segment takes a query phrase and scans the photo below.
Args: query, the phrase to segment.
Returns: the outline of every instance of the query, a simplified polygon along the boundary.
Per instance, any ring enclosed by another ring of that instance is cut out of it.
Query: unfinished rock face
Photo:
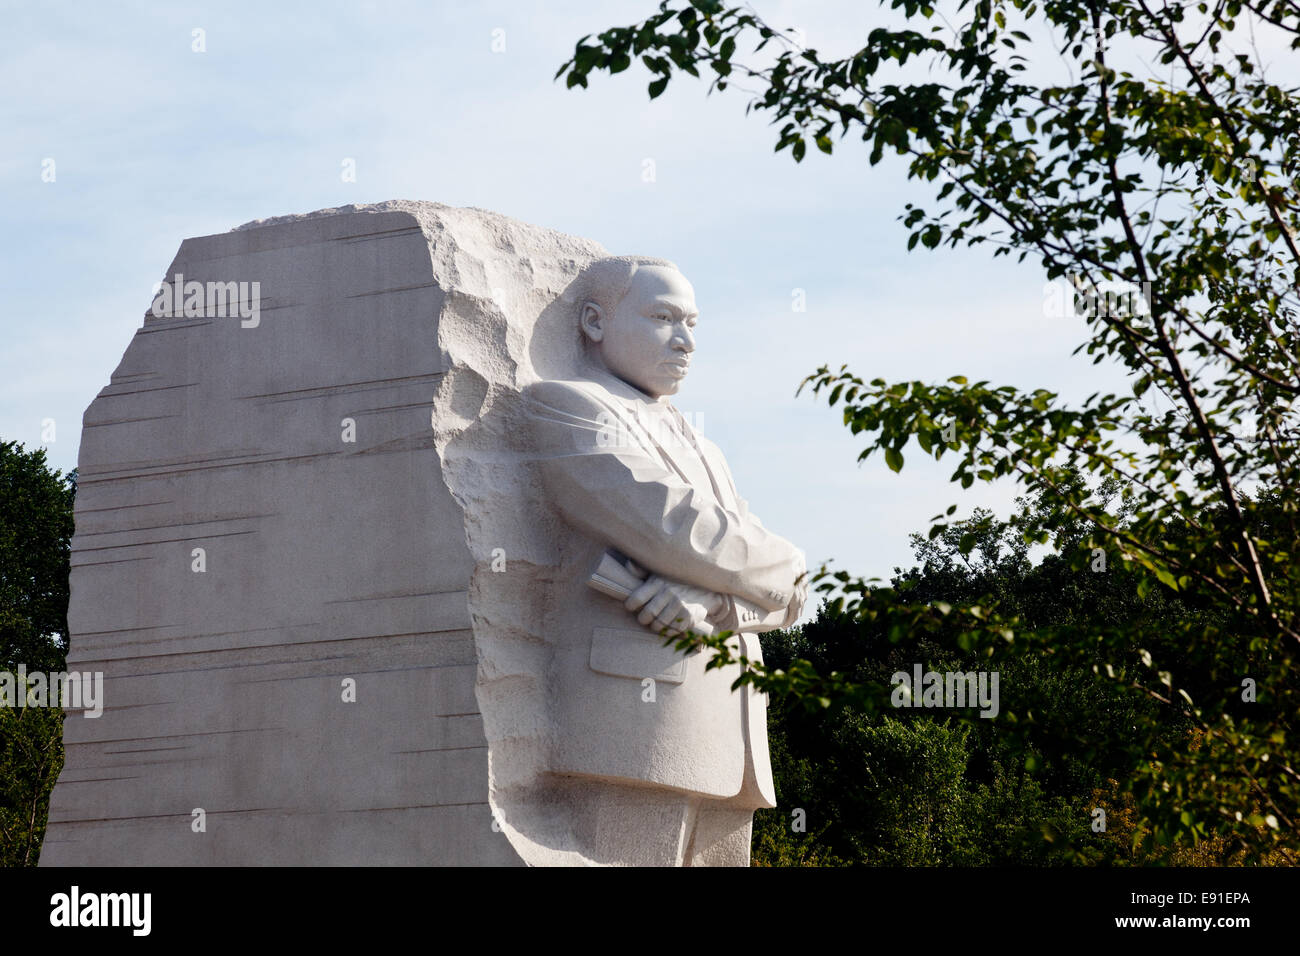
[[[227,234],[185,240],[165,279],[177,292],[156,300],[111,379],[85,414],[73,545],[69,670],[104,672],[105,707],[98,720],[71,713],[65,723],[66,764],[52,796],[42,865],[507,864],[520,862],[507,814],[494,823],[489,794],[536,773],[545,744],[544,645],[536,636],[531,604],[554,561],[555,535],[527,504],[535,492],[516,463],[519,389],[541,378],[563,378],[578,354],[577,333],[557,297],[582,267],[605,252],[596,244],[478,210],[394,201],[251,223]]]

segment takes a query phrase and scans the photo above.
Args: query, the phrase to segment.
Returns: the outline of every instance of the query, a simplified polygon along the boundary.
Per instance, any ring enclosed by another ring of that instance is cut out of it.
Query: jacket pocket
[[[589,665],[593,671],[611,676],[642,680],[648,677],[658,682],[680,684],[684,682],[687,658],[671,646],[663,646],[663,638],[642,630],[597,627],[593,631]]]

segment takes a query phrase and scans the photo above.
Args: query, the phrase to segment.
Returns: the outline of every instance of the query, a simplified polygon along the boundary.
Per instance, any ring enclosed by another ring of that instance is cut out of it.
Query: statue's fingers
[[[692,618],[692,611],[678,594],[674,593],[669,603],[660,613],[659,617],[667,624],[677,625],[684,629],[690,622]]]
[[[689,615],[680,606],[672,602],[660,611],[655,620],[655,629],[670,628],[680,633],[680,629],[689,622]]]
[[[671,592],[664,590],[652,597],[642,608],[637,620],[642,624],[648,626],[656,619],[671,599]]]
[[[627,597],[624,607],[630,612],[635,613],[657,594],[661,591],[664,581],[657,576],[651,576]]]

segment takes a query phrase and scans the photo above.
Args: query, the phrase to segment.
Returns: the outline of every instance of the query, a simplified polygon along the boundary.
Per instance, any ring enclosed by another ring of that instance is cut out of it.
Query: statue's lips
[[[668,367],[675,376],[680,377],[684,377],[687,373],[690,365],[689,361],[673,360],[668,360],[661,364]]]

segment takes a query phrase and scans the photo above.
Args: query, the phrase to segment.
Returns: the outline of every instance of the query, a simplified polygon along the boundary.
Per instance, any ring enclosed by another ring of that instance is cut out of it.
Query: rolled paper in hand
[[[605,551],[587,584],[592,588],[615,599],[624,600],[647,579],[643,576],[639,576],[631,570],[611,552]]]

